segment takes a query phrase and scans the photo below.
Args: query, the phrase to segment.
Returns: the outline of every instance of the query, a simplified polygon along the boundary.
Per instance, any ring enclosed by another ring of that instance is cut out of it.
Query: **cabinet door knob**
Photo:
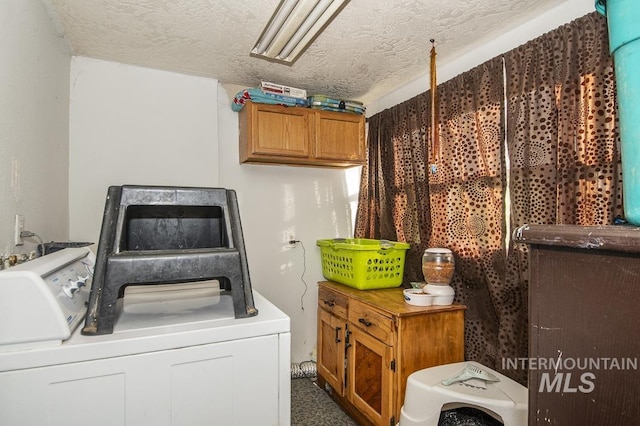
[[[335,330],[335,343],[337,343],[341,342],[340,338],[339,337],[339,332],[341,329],[341,327],[336,327]]]
[[[368,322],[365,318],[361,318],[360,317],[359,322],[363,324],[367,327],[371,326],[372,324],[369,320]]]
[[[330,307],[332,307],[336,304],[334,303],[336,302],[332,301],[325,300],[324,303],[325,304],[329,306]]]

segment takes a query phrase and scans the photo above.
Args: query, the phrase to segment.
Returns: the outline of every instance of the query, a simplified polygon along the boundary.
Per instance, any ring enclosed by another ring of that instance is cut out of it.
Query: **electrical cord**
[[[308,286],[304,278],[307,269],[306,262],[306,250],[302,241],[300,240],[290,240],[289,243],[292,244],[300,243],[301,247],[303,251],[303,271],[300,277],[301,280],[304,285],[304,291],[300,299],[301,303],[301,310],[304,311],[304,297],[306,294],[308,290]]]
[[[42,239],[36,234],[30,231],[21,231],[20,233],[20,237],[23,238],[28,238],[33,237],[38,240],[39,246],[41,251],[41,255],[39,256],[43,256],[46,254],[45,251],[45,247]]]

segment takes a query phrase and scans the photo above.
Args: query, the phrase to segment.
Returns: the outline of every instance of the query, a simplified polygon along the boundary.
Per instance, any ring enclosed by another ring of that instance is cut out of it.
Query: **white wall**
[[[0,101],[0,257],[12,253],[27,253],[35,249],[36,240],[27,239],[24,246],[15,247],[13,235],[15,213],[22,213],[25,218],[25,228],[37,234],[46,241],[55,240],[66,240],[68,233],[68,143],[69,55],[65,43],[57,37],[54,26],[40,0],[1,0],[0,5]]]
[[[230,109],[229,94],[220,89],[219,120],[226,125],[220,127],[220,181],[222,186],[235,189],[238,194],[240,210],[253,288],[265,296],[291,317],[292,335],[292,362],[299,362],[315,358],[316,334],[317,282],[323,279],[322,274],[319,248],[315,245],[318,239],[353,236],[353,223],[358,195],[361,167],[356,167],[345,170],[271,165],[240,164],[239,159],[237,114]],[[287,248],[285,243],[288,233],[293,233],[296,239],[303,242],[295,248]]]
[[[137,185],[218,186],[219,163],[217,141],[218,126],[217,113],[217,81],[215,80],[79,57],[73,57],[71,64],[69,159],[70,239],[78,241],[98,242],[107,189],[111,185],[133,184]]]
[[[595,11],[595,0],[564,0],[561,4],[550,10],[488,42],[484,42],[480,44],[469,46],[467,53],[446,62],[437,62],[437,76],[438,84],[448,80],[486,61],[509,51],[543,34],[582,16]],[[428,90],[430,81],[429,70],[425,70],[424,75],[393,92],[367,105],[367,115],[371,116],[375,114],[400,103]]]

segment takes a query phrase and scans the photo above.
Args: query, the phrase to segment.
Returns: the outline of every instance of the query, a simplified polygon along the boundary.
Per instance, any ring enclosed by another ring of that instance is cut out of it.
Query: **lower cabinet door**
[[[346,321],[318,307],[318,355],[317,366],[318,372],[340,397],[344,396],[345,362],[345,337]]]
[[[356,327],[350,327],[349,346],[347,351],[348,361],[347,394],[348,400],[364,414],[374,425],[389,426],[393,412],[393,405],[392,374],[393,348],[378,340]]]

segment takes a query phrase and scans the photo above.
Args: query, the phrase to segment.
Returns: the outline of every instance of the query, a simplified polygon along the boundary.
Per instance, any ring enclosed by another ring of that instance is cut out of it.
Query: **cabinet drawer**
[[[370,306],[355,300],[352,300],[349,306],[348,315],[349,322],[353,324],[388,345],[392,345],[394,328],[392,319],[375,310]]]
[[[324,288],[320,288],[318,295],[318,303],[321,308],[330,312],[339,317],[346,319],[347,317],[348,300],[346,296],[340,294]]]

